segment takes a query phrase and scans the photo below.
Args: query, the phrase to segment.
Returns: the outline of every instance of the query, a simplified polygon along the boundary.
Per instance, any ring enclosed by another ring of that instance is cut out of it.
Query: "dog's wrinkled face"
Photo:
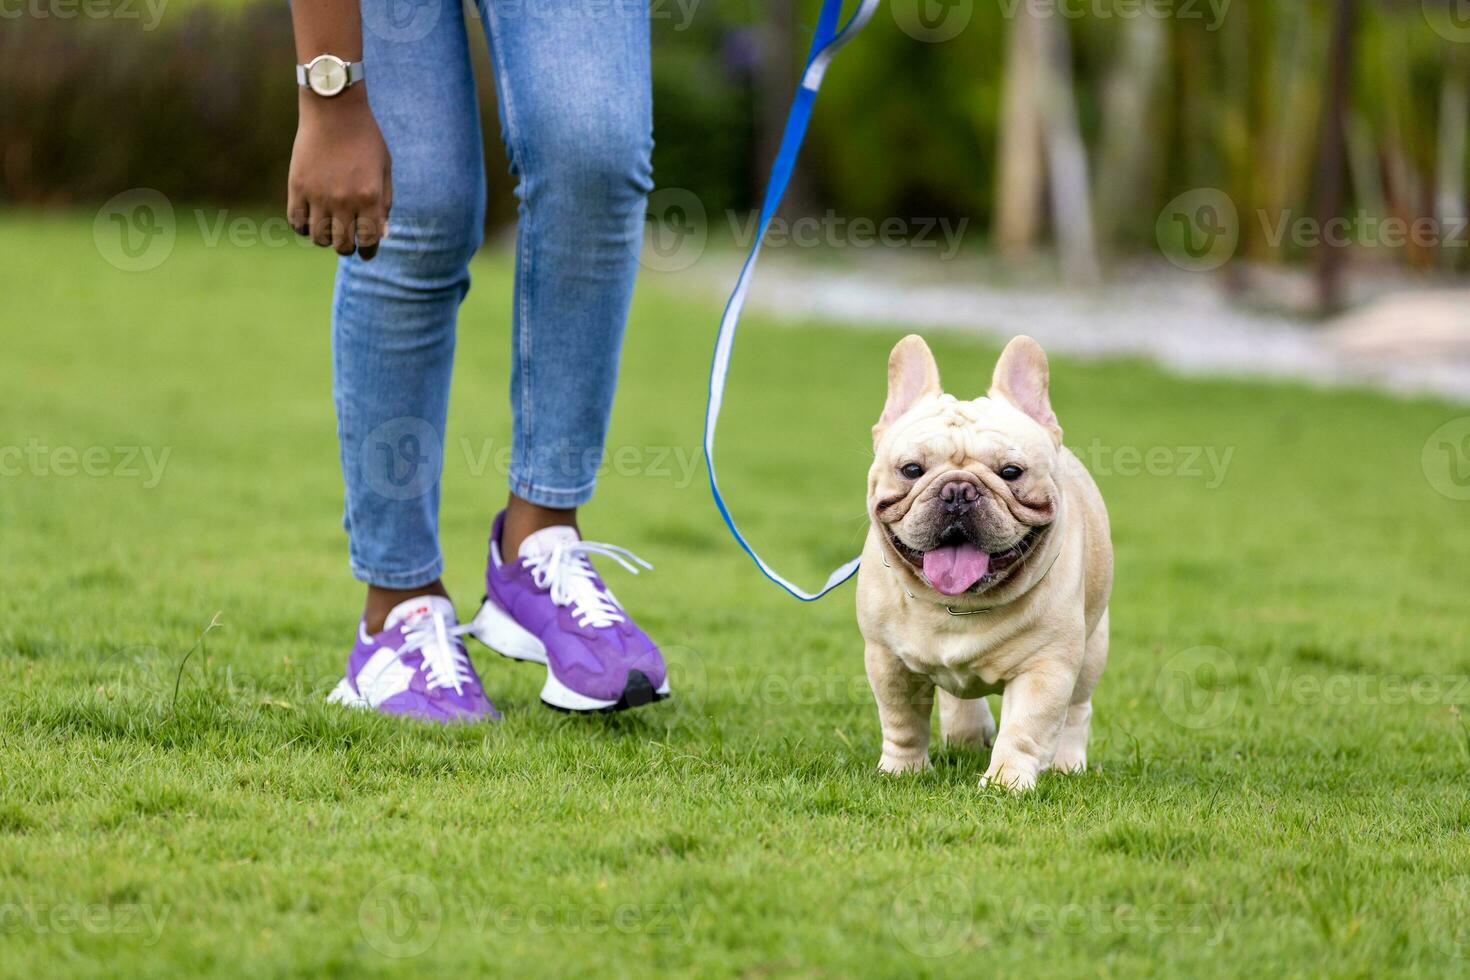
[[[934,358],[921,338],[909,335],[895,347],[890,359],[888,401],[874,429],[875,460],[869,475],[868,511],[890,548],[936,591],[949,596],[986,591],[1009,577],[1027,561],[1056,517],[1059,500],[1055,479],[1062,433],[1049,404],[1047,364],[1042,348],[1027,336],[1013,339],[999,359],[988,395],[964,402],[942,391]]]

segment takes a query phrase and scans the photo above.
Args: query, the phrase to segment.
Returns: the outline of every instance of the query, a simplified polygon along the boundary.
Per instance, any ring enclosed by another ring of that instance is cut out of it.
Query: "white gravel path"
[[[908,326],[918,330],[957,330],[1003,339],[1028,332],[1050,350],[1079,356],[1140,355],[1182,373],[1299,378],[1322,384],[1360,384],[1406,394],[1430,394],[1470,403],[1470,289],[1432,291],[1359,288],[1367,304],[1329,323],[1252,309],[1228,297],[1216,279],[1163,266],[1138,267],[1115,273],[1110,284],[1084,290],[1071,290],[1043,277],[999,274],[993,266],[866,258],[836,265],[769,253],[762,258],[749,308],[782,319],[820,318],[860,326]],[[714,293],[733,283],[735,267],[722,261],[701,264],[697,277]]]

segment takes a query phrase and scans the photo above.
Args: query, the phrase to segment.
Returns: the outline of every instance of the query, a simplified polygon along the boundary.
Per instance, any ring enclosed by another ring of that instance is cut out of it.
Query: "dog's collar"
[[[995,605],[967,610],[958,610],[945,603],[944,607],[949,615],[956,617],[974,615],[991,611],[1008,603],[999,603]],[[1052,569],[1060,556],[1062,550],[1059,543],[1055,553],[1043,572],[1037,579],[1032,588],[1039,586]],[[901,586],[906,595],[912,600],[918,601],[916,596],[905,586]],[[884,566],[891,569],[892,567],[885,554],[880,552],[880,557]]]

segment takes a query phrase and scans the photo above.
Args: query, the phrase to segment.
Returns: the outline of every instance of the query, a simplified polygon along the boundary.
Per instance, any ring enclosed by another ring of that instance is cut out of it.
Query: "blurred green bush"
[[[282,204],[296,117],[295,58],[288,7],[277,0],[201,5],[184,12],[169,11],[151,31],[138,2],[139,17],[13,17],[0,24],[0,202],[62,206],[101,201],[129,187],[152,187],[177,200],[268,206]],[[716,17],[697,17],[680,31],[659,23],[655,76],[658,141],[655,163],[661,183],[691,188],[713,209],[744,207],[752,175],[753,112],[747,80],[737,58],[721,56],[722,37],[732,29]],[[514,220],[513,181],[507,173],[484,37],[476,21],[470,29],[485,137],[492,226]]]
[[[177,200],[280,207],[295,124],[294,54],[286,0],[210,0],[181,9],[176,0],[151,24],[144,0],[126,0],[135,16],[40,16],[27,7],[0,20],[0,202],[65,206],[101,201],[125,189],[150,186]],[[1078,133],[1088,151],[1101,245],[1152,246],[1160,207],[1193,187],[1220,187],[1240,210],[1243,253],[1259,258],[1290,257],[1296,245],[1271,241],[1259,216],[1311,215],[1316,202],[1325,89],[1334,0],[1280,4],[1242,0],[1150,0],[1170,15],[1127,15],[1141,0],[1056,0],[1069,50]],[[967,13],[966,28],[942,43],[924,43],[900,26],[899,0],[890,0],[829,76],[799,176],[798,205],[854,217],[967,218],[975,232],[989,228],[997,206],[997,154],[1009,47],[1020,0],[949,0]],[[656,181],[695,192],[712,216],[755,203],[819,0],[661,3],[654,20]],[[1409,217],[1466,206],[1465,124],[1459,110],[1470,100],[1470,45],[1432,17],[1446,0],[1398,3],[1360,0],[1345,107],[1350,164],[1345,207]],[[482,33],[472,26],[486,142],[492,226],[506,225],[514,214]],[[1109,99],[1132,85],[1140,109],[1121,123]],[[1135,58],[1139,49],[1156,52],[1147,71]]]
[[[207,6],[164,16],[155,31],[144,30],[140,19],[25,17],[5,21],[0,39],[0,198],[13,202],[65,205],[101,200],[130,187],[151,186],[179,199],[232,202],[283,202],[285,174],[295,125],[295,91],[288,67],[294,62],[288,9],[270,2],[230,11]]]

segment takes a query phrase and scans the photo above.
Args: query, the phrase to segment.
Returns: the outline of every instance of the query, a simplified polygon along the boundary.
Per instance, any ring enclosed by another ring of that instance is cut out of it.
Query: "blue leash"
[[[812,114],[817,92],[833,56],[865,26],[876,10],[880,0],[861,0],[858,9],[839,30],[843,0],[824,0],[803,78],[792,105],[769,180],[754,241],[723,314],[712,361],[704,438],[704,447],[713,498],[732,535],[765,576],[801,601],[815,601],[854,575],[861,562],[857,556],[833,571],[818,592],[807,592],[780,575],[754,549],[739,530],[719,489],[715,468],[714,439],[724,393],[736,331],[763,238],[787,188]]]

